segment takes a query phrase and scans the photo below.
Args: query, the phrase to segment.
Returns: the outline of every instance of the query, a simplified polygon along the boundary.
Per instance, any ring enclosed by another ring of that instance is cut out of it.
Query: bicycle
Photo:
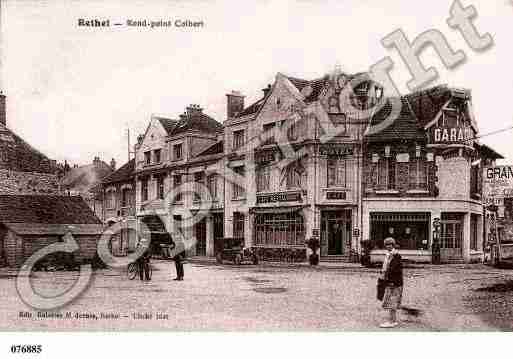
[[[130,281],[136,278],[139,274],[139,266],[137,262],[133,262],[128,265],[127,271],[127,275]],[[146,265],[148,269],[147,271],[148,275],[147,280],[151,280],[152,276],[152,267],[149,262],[149,260],[144,262],[145,267]]]

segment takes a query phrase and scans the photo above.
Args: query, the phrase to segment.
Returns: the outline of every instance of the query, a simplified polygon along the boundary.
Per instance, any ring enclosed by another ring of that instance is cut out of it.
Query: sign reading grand
[[[435,127],[433,131],[433,135],[432,137],[433,143],[444,144],[458,144],[466,142],[471,146],[471,141],[474,137],[474,133],[471,127],[457,126],[459,127]]]
[[[483,183],[483,190],[485,198],[492,198],[513,197],[513,165],[505,165],[503,166],[499,166],[489,167],[484,169]]]

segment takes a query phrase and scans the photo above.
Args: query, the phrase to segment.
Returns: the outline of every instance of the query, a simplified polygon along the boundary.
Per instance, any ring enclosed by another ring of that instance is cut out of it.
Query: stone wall
[[[57,176],[53,174],[30,172],[17,172],[8,170],[0,169],[0,195],[55,195],[60,194]]]

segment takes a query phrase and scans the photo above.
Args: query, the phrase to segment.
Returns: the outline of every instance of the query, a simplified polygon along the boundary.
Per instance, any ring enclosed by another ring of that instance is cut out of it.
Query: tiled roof
[[[301,92],[306,86],[310,86],[312,90],[309,94],[304,101],[308,103],[316,101],[321,93],[322,90],[325,86],[328,80],[328,76],[324,76],[323,78],[316,79],[311,81],[287,76],[287,79]]]
[[[220,131],[223,127],[223,125],[209,116],[201,112],[185,113],[171,132],[170,135],[176,135],[180,133],[184,132],[188,130],[197,130],[202,132],[211,133]]]
[[[504,159],[504,157],[500,154],[487,145],[483,144],[474,143],[474,148],[475,148],[483,155],[488,158],[493,159]]]
[[[398,117],[392,121],[390,125],[386,127],[378,133],[366,134],[366,140],[372,142],[396,140],[415,140],[422,141],[426,139],[426,135],[417,120],[408,103],[407,99],[403,97],[401,100],[401,110]],[[386,104],[375,114],[373,116],[371,122],[373,126],[378,125],[390,116],[392,109],[392,105],[390,100],[387,100]]]
[[[70,169],[61,180],[61,184],[64,190],[68,190],[80,192],[87,192],[97,185],[103,179],[113,172],[111,166],[100,160],[95,163]]]
[[[101,181],[104,183],[112,183],[116,182],[129,181],[134,179],[135,165],[135,159],[131,159],[130,161],[126,163],[114,172]]]
[[[251,105],[244,109],[244,110],[237,114],[237,117],[247,116],[255,113],[258,112],[265,102],[265,99],[268,97],[266,96],[263,97]]]
[[[224,153],[224,142],[225,141],[221,140],[210,146],[203,151],[199,153],[196,157],[203,156],[218,154]]]
[[[156,118],[161,124],[166,131],[169,136],[172,133],[176,126],[178,122],[178,121],[167,118],[157,116],[153,117]]]
[[[451,97],[451,91],[447,85],[441,85],[422,91],[420,91],[410,94],[404,96],[409,102],[413,111],[420,122],[420,125],[423,127],[433,119],[437,115],[444,105]]]
[[[18,136],[11,130],[0,123],[0,169],[8,169],[13,171],[26,172],[55,173],[57,169],[56,165],[42,153],[35,149]]]
[[[51,224],[101,224],[101,222],[95,215],[83,199],[78,196],[62,196],[30,195],[0,195],[0,222],[5,223],[28,223]]]

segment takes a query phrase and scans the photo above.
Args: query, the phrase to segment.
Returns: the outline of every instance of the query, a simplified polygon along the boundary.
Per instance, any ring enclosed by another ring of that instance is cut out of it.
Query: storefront
[[[333,209],[328,209],[326,210],[321,210],[321,218],[320,222],[321,236],[321,256],[346,256],[350,254],[352,237],[352,209],[341,209],[337,210]]]

